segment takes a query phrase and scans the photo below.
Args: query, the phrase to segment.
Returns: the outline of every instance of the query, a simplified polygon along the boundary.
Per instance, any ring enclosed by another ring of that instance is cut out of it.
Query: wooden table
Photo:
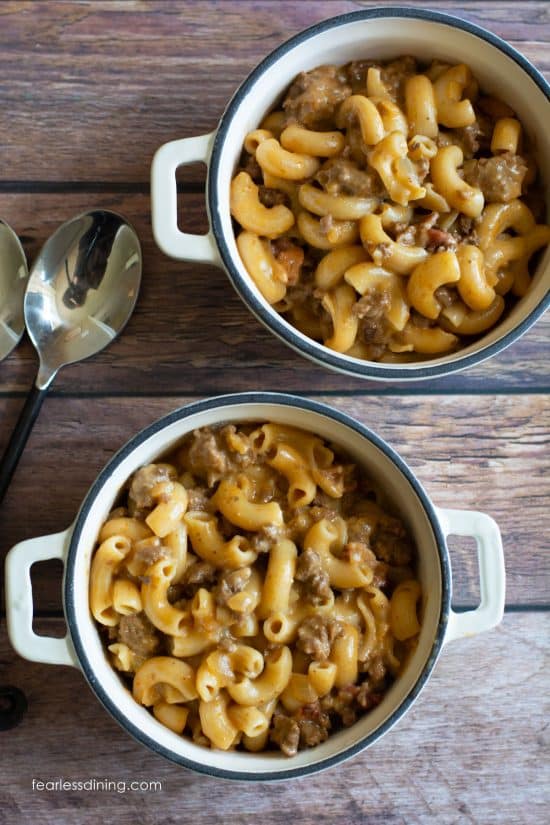
[[[169,261],[154,245],[150,228],[149,167],[154,150],[165,141],[212,130],[233,90],[262,57],[287,37],[318,20],[358,7],[354,2],[320,1],[188,2],[2,2],[0,6],[0,72],[1,128],[0,213],[19,233],[30,261],[57,225],[79,211],[100,206],[122,211],[138,229],[144,252],[144,284],[137,308],[122,338],[91,361],[62,370],[44,406],[1,511],[0,557],[18,540],[63,529],[71,522],[90,483],[115,450],[137,430],[190,399],[231,391],[257,389],[288,390],[318,398],[359,418],[400,450],[438,505],[481,509],[493,515],[503,530],[508,578],[506,613],[501,628],[448,646],[418,703],[394,731],[358,758],[320,776],[284,784],[255,786],[210,779],[173,766],[134,743],[102,710],[77,671],[24,662],[9,648],[3,616],[0,625],[0,680],[22,687],[30,707],[20,727],[1,735],[0,823],[192,822],[198,825],[217,823],[385,823],[546,823],[548,819],[548,692],[549,556],[547,455],[549,369],[547,343],[550,320],[546,318],[506,352],[467,373],[414,385],[368,383],[329,373],[294,355],[257,323],[231,289],[222,270]],[[549,76],[550,6],[547,2],[439,2],[437,7],[479,23],[508,39]],[[26,339],[0,367],[0,450],[4,447],[35,373],[36,355]],[[33,575],[39,632],[63,633],[59,564],[40,564]],[[31,779],[161,781],[161,792],[37,792]],[[456,607],[468,608],[478,603],[477,566],[471,543],[452,540]],[[194,231],[205,230],[204,171],[195,165],[181,179],[184,225]]]

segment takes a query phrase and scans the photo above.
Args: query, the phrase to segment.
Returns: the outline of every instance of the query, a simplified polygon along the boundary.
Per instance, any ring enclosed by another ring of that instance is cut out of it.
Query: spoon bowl
[[[31,269],[24,299],[24,319],[30,338],[38,353],[40,362],[38,374],[0,464],[0,503],[3,498],[48,388],[57,372],[62,366],[88,358],[101,350],[117,337],[127,322],[135,306],[141,280],[142,260],[140,243],[135,231],[119,214],[105,210],[94,210],[78,216],[62,225],[44,245]]]
[[[25,330],[23,307],[24,294],[28,279],[28,269],[24,251],[17,236],[8,224],[0,219],[0,361],[4,360],[19,342]]]
[[[120,332],[131,315],[138,293],[141,274],[141,252],[137,235],[122,217],[114,213],[100,210],[82,214],[62,225],[43,247],[32,268],[24,301],[24,315],[28,333],[40,357],[40,366],[37,382],[38,388],[46,388],[60,367],[88,358],[107,346]]]

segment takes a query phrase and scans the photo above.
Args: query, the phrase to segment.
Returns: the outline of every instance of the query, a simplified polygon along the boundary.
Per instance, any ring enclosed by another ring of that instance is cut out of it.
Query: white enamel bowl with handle
[[[30,660],[80,668],[100,702],[123,727],[138,740],[170,760],[200,772],[220,777],[263,781],[302,776],[334,765],[374,743],[406,713],[427,681],[444,644],[495,627],[503,617],[505,577],[501,537],[496,523],[484,513],[436,508],[406,464],[384,441],[352,418],[323,404],[285,394],[246,393],[201,401],[178,410],[143,430],[114,456],[89,490],[73,525],[65,532],[22,542],[10,550],[6,562],[6,603],[9,637],[18,654]],[[145,708],[137,704],[108,661],[89,608],[88,597],[90,562],[100,527],[112,508],[122,487],[135,470],[174,448],[184,435],[197,428],[221,423],[270,420],[306,429],[341,446],[387,493],[415,540],[419,556],[418,571],[423,593],[423,620],[418,646],[406,668],[389,690],[380,705],[350,727],[330,736],[327,741],[290,759],[279,753],[224,752],[206,749],[162,726]],[[68,635],[62,639],[37,636],[33,631],[33,600],[29,570],[34,562],[59,557],[64,565],[63,599]],[[481,604],[476,610],[457,614],[451,610],[452,583],[450,561],[445,537],[450,534],[474,536],[478,546]]]
[[[229,206],[230,182],[239,161],[246,133],[257,127],[265,114],[273,108],[298,73],[326,63],[343,64],[356,59],[388,59],[410,54],[427,63],[433,58],[470,65],[483,90],[499,96],[514,108],[533,142],[549,202],[550,187],[550,86],[528,60],[500,38],[469,22],[441,13],[418,9],[381,7],[359,11],[326,20],[302,32],[276,49],[252,72],[235,93],[214,133],[173,141],[159,148],[152,163],[152,219],[154,236],[160,248],[171,258],[223,266],[232,284],[253,314],[271,331],[299,353],[328,368],[364,379],[407,381],[438,377],[470,367],[498,353],[523,334],[550,305],[550,248],[542,257],[528,294],[517,303],[499,324],[478,340],[455,353],[425,361],[405,364],[386,364],[369,362],[334,352],[301,333],[268,304],[252,282],[240,258],[235,241]],[[204,236],[184,233],[178,230],[176,169],[193,161],[203,161],[208,167],[206,200],[210,223],[210,231]]]

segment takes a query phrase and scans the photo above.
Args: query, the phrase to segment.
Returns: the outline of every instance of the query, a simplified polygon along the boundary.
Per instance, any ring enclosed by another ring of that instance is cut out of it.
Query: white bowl
[[[418,9],[381,7],[359,11],[326,20],[289,39],[259,64],[237,90],[214,133],[165,143],[155,154],[152,166],[152,224],[156,242],[167,255],[177,259],[214,264],[225,269],[232,284],[252,313],[291,348],[317,363],[340,372],[367,379],[409,381],[441,376],[474,366],[502,350],[527,331],[550,304],[550,248],[544,252],[528,294],[516,303],[504,320],[478,340],[455,353],[426,361],[396,365],[369,362],[332,351],[298,331],[270,306],[252,282],[240,258],[235,241],[229,206],[230,182],[240,157],[245,134],[257,126],[299,72],[327,63],[343,64],[359,58],[390,59],[409,53],[424,61],[435,59],[468,64],[484,90],[502,98],[513,107],[533,142],[548,198],[550,187],[550,86],[532,64],[509,44],[479,26],[446,14]],[[176,168],[194,161],[202,161],[208,166],[207,203],[211,229],[205,236],[188,234],[178,230],[176,179]]]
[[[264,781],[305,775],[336,764],[369,746],[386,733],[411,706],[428,679],[444,643],[498,625],[503,615],[505,578],[502,545],[498,528],[491,518],[483,513],[436,509],[410,469],[384,441],[349,416],[324,405],[286,394],[248,393],[198,402],[176,411],[139,433],[112,458],[93,484],[85,498],[74,524],[63,533],[25,541],[12,548],[6,559],[6,603],[9,640],[21,656],[36,661],[80,667],[99,701],[130,734],[154,751],[179,764],[214,776]],[[289,758],[273,752],[255,754],[206,749],[164,727],[134,699],[109,662],[89,608],[88,595],[90,564],[98,533],[125,482],[136,469],[172,449],[186,433],[204,425],[267,419],[306,429],[337,443],[381,485],[402,516],[418,547],[418,571],[423,593],[423,621],[418,646],[403,674],[394,683],[379,706],[350,727],[330,736],[326,742]],[[68,635],[62,639],[37,636],[32,630],[33,602],[29,571],[33,562],[60,557],[65,567],[63,593]],[[481,603],[475,611],[457,614],[451,610],[451,568],[445,537],[449,534],[474,536],[478,543]]]

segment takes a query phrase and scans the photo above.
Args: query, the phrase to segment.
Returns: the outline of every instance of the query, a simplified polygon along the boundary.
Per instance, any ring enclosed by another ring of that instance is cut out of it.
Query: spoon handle
[[[0,503],[2,502],[37,417],[48,389],[39,389],[34,384],[22,409],[18,420],[9,442],[0,462]]]

